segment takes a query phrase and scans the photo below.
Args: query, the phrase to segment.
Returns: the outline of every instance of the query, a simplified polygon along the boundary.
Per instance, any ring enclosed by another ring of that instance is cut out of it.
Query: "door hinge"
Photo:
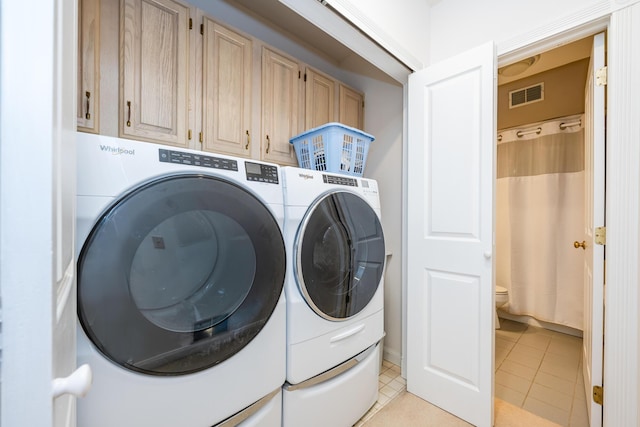
[[[189,18],[189,22],[188,27],[189,30],[192,30],[193,26],[193,22],[192,18]]]
[[[600,405],[603,405],[603,387],[599,386],[594,386],[593,389],[593,398],[594,402]]]
[[[595,243],[599,245],[606,245],[606,228],[607,227],[604,226],[600,227],[596,227],[595,230]]]
[[[596,76],[595,74],[596,80],[596,84],[599,86],[605,86],[607,83],[607,67],[605,66],[596,71]]]
[[[203,143],[203,134],[201,131],[199,134],[199,142],[202,143]]]
[[[300,80],[301,76],[301,71],[299,71],[298,73],[298,77]]]
[[[304,82],[308,81],[307,80],[307,75],[305,72],[304,77]]]
[[[188,140],[191,140],[192,138],[192,131],[190,128],[188,131]]]
[[[203,35],[204,35],[204,26],[202,23],[200,26],[200,34]]]

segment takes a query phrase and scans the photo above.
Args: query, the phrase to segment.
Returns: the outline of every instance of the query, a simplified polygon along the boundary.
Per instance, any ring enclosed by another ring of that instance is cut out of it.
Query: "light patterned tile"
[[[540,384],[534,383],[531,388],[527,397],[536,399],[543,402],[560,409],[569,413],[572,407],[573,395],[572,394],[566,394]]]
[[[398,378],[396,378],[387,385],[389,387],[396,391],[400,391],[404,389],[407,386],[401,382],[396,379]]]
[[[392,381],[398,382],[404,385],[405,387],[406,385],[406,379],[400,376],[396,378]]]
[[[390,398],[391,398],[395,397],[398,393],[400,391],[395,389],[389,385],[385,385],[382,389],[379,390],[380,394],[382,394]]]
[[[541,371],[573,382],[577,381],[578,364],[569,363],[548,358],[548,354],[543,361],[539,369]]]
[[[512,350],[510,354],[506,357],[505,361],[511,361],[516,362],[533,369],[537,370],[541,364],[542,358],[541,354],[539,358],[537,355],[530,355],[523,352],[517,352]]]
[[[499,349],[504,349],[508,351],[512,349],[516,342],[516,341],[509,340],[501,337],[496,333],[495,342],[495,346],[496,350]]]
[[[585,400],[574,397],[573,404],[570,416],[570,420],[569,427],[589,427],[589,423],[586,402]]]
[[[526,396],[532,384],[531,381],[526,379],[502,370],[499,370],[495,375],[495,384],[503,386],[519,392]]]
[[[506,401],[516,406],[521,407],[525,399],[525,394],[519,392],[510,388],[503,386],[499,384],[495,384],[494,389],[495,397],[499,399]]]
[[[378,396],[377,403],[378,403],[382,406],[383,406],[389,402],[391,400],[389,396],[384,395],[383,393],[379,393]]]
[[[530,346],[541,350],[546,351],[547,348],[551,340],[550,336],[542,334],[537,334],[523,334],[518,341],[518,343]]]
[[[386,373],[379,375],[379,381],[386,385],[387,384],[393,380],[393,377],[389,375]]]
[[[576,346],[572,344],[568,344],[563,342],[556,342],[552,341],[549,346],[546,353],[551,354],[562,356],[566,358],[571,358],[577,360],[581,358],[582,353],[582,349],[580,346]]]
[[[534,369],[516,362],[505,360],[499,369],[521,377],[526,379],[532,381],[536,373],[536,369]]]
[[[575,383],[566,379],[558,377],[542,371],[538,371],[534,379],[534,383],[541,385],[560,392],[567,395],[573,395],[575,387]]]
[[[527,397],[524,402],[523,409],[561,425],[562,426],[567,426],[569,422],[569,412],[560,409],[531,397]]]
[[[519,342],[513,346],[511,353],[520,354],[535,358],[541,361],[545,355],[545,351]]]
[[[401,373],[401,369],[400,367],[396,365],[393,365],[388,369],[392,372],[397,376],[399,376]]]

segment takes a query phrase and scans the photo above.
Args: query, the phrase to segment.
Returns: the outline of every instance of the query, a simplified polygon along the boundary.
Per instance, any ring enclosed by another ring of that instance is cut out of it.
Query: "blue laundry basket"
[[[311,129],[290,139],[290,143],[294,145],[295,150],[299,165],[302,168],[331,172],[355,176],[362,176],[365,168],[369,145],[375,138],[371,135],[340,123],[333,122]]]

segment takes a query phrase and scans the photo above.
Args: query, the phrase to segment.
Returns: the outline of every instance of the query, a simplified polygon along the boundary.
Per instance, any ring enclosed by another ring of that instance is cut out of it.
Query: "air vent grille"
[[[509,108],[513,108],[518,107],[540,101],[544,100],[544,83],[539,83],[534,85],[512,91],[509,92]]]

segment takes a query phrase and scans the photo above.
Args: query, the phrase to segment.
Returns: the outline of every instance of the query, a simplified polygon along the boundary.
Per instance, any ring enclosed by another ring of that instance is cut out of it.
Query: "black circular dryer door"
[[[78,260],[78,316],[84,331],[97,348],[110,360],[130,370],[152,375],[178,375],[196,372],[218,364],[241,350],[258,334],[271,315],[281,295],[285,272],[285,249],[279,225],[266,206],[246,190],[226,180],[205,175],[174,175],[146,183],[130,192],[110,206],[99,219],[86,240]]]
[[[384,237],[381,224],[375,212],[367,202],[360,197],[350,192],[333,192],[322,197],[310,207],[301,224],[296,239],[296,275],[299,287],[309,306],[319,315],[328,320],[344,320],[355,315],[365,308],[376,292],[380,283],[384,265],[385,253]]]

